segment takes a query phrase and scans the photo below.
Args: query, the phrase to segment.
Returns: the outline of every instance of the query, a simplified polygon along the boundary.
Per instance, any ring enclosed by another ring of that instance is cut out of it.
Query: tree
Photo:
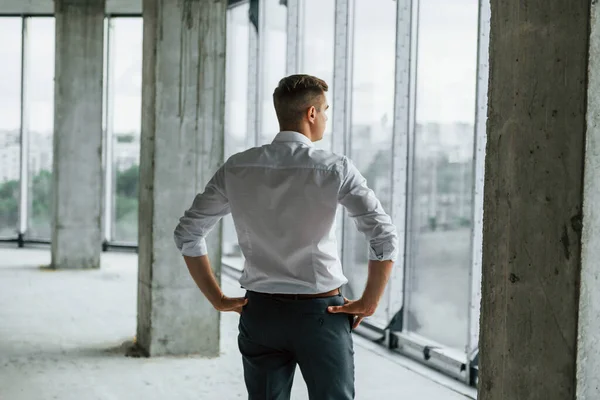
[[[135,165],[124,171],[116,171],[115,213],[117,224],[122,224],[121,231],[129,232],[123,235],[134,240],[137,236],[138,192],[139,166]],[[47,236],[51,217],[52,191],[52,171],[43,170],[31,178],[31,198],[30,221],[32,229],[40,236]],[[16,180],[0,183],[0,233],[6,234],[2,231],[11,230],[18,225],[19,215],[20,182]]]
[[[10,229],[17,226],[19,213],[18,214],[19,200],[19,181],[15,180],[11,180],[0,184],[0,232],[6,228]]]
[[[116,192],[117,196],[122,196],[137,199],[138,195],[139,171],[139,165],[133,165],[128,169],[124,171],[118,171],[116,178]]]
[[[52,191],[53,182],[52,181],[52,172],[47,170],[42,170],[39,174],[34,176],[32,182],[31,196],[32,204],[32,218],[37,219],[49,220],[51,213]]]
[[[116,178],[115,220],[115,234],[120,240],[133,241],[137,240],[138,205],[139,169],[139,165],[135,165],[124,171],[117,171]]]

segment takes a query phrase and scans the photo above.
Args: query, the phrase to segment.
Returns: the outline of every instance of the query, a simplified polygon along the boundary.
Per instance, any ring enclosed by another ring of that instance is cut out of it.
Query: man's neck
[[[290,131],[299,133],[307,137],[311,142],[315,142],[314,141],[310,132],[305,129],[300,128],[296,127],[295,128],[289,127],[280,127],[280,131]]]

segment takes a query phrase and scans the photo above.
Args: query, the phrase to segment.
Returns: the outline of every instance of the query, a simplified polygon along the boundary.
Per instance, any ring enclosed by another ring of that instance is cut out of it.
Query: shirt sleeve
[[[178,224],[174,232],[174,239],[177,247],[183,255],[193,257],[206,255],[208,253],[205,239],[209,233],[219,221],[224,216],[230,213],[230,208],[228,200],[225,193],[224,176],[224,169],[220,168],[207,185],[203,193],[197,195],[194,200],[191,207],[184,214],[180,219]]]
[[[343,161],[343,171],[342,182],[337,201],[346,208],[350,217],[354,222],[358,230],[365,235],[369,243],[369,259],[381,261],[388,260],[395,261],[398,253],[398,240],[396,228],[393,224],[390,216],[386,214],[380,202],[367,184],[366,180],[351,161],[345,157]]]

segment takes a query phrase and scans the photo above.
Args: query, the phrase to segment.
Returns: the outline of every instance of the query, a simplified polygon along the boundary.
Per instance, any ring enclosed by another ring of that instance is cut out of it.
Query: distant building
[[[113,150],[113,166],[116,171],[124,171],[136,165],[139,165],[140,153],[140,139],[138,135],[115,135]],[[127,140],[123,140],[126,136]]]
[[[10,144],[12,145],[4,146],[0,147],[0,182],[4,182],[14,180],[18,180],[20,175],[20,145]]]
[[[17,129],[12,131],[6,131],[0,132],[0,182],[4,182],[14,180],[18,180],[20,175],[20,133]]]
[[[413,170],[413,223],[421,229],[449,229],[470,224],[472,219],[473,155],[474,143],[474,126],[463,122],[447,123],[432,123],[417,124],[415,139],[415,154]]]
[[[20,179],[20,154],[21,150],[19,129],[11,131],[0,131],[0,182]],[[29,139],[28,164],[30,176],[35,176],[44,170],[48,171],[52,171],[53,155],[53,135],[48,132],[43,133],[37,132],[29,132]],[[140,141],[139,134],[123,134],[114,136],[113,158],[114,166],[117,171],[127,170],[133,166],[139,164],[140,146]]]
[[[50,172],[52,169],[53,155],[53,137],[52,133],[48,133],[30,132],[29,137],[29,171],[30,175],[36,175],[45,170]]]

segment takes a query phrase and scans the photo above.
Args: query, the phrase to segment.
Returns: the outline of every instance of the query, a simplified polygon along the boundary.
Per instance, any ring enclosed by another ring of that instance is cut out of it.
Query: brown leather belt
[[[329,297],[335,296],[340,294],[340,289],[338,288],[332,290],[328,292],[315,294],[276,294],[278,293],[271,294],[267,294],[268,296],[281,298],[298,300],[303,299],[313,299]]]

